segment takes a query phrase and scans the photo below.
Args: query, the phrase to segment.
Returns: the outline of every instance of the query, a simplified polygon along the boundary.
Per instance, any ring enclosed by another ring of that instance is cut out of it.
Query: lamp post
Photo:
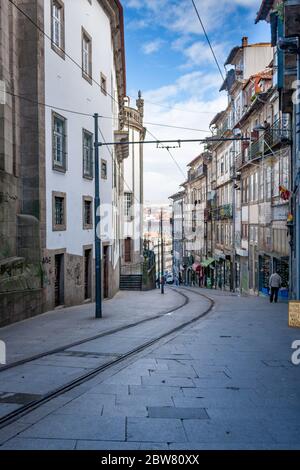
[[[95,134],[94,138],[95,140],[94,146],[95,152],[95,195],[94,204],[95,226],[95,299],[96,303],[95,310],[95,318],[102,318],[102,287],[101,264],[101,229],[100,222],[101,224],[100,213],[100,199],[99,176],[99,143],[98,136],[99,120],[99,116],[96,112],[94,115],[94,122],[95,126],[94,130]]]
[[[160,223],[161,241],[161,294],[164,294],[164,250],[163,231],[163,210],[161,209]]]

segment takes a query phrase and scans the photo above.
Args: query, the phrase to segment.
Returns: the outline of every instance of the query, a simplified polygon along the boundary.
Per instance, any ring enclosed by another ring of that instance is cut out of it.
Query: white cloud
[[[152,24],[158,24],[169,30],[174,31],[180,34],[190,34],[203,35],[202,29],[192,4],[190,0],[125,0],[123,3],[125,7],[132,8],[143,11],[143,17],[147,22],[150,18]],[[251,8],[255,13],[259,8],[261,0],[196,0],[196,5],[200,13],[204,26],[208,32],[216,30],[221,27],[224,22],[229,15],[236,10],[237,6]]]
[[[227,98],[225,94],[218,93],[219,79],[218,75],[210,74],[206,75],[200,72],[195,72],[183,75],[177,80],[168,86],[153,90],[144,93],[145,105],[145,121],[199,129],[209,130],[209,124],[216,112],[225,108],[227,104]],[[181,173],[167,151],[163,149],[157,149],[155,145],[148,144],[144,146],[144,165],[145,199],[158,203],[165,202],[168,197],[179,189],[179,185],[185,180],[187,163],[200,153],[203,147],[198,143],[183,143],[179,149],[169,149],[184,173]],[[147,133],[146,139],[153,139],[152,133],[158,140],[199,139],[206,137],[209,133],[146,125],[151,134]],[[171,108],[169,109],[152,105],[149,101],[158,102]],[[215,90],[210,100],[207,96],[207,91],[212,92],[214,86]],[[183,91],[190,91],[185,100],[182,96]]]
[[[142,51],[147,55],[152,54],[156,52],[161,48],[164,43],[164,41],[160,39],[156,39],[154,40],[149,42],[142,45]]]

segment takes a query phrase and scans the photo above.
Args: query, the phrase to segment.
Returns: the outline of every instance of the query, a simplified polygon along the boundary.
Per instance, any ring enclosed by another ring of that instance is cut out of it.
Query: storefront
[[[214,263],[215,265],[215,259],[213,258],[208,258],[203,260],[202,260],[201,264],[203,275],[202,282],[203,286],[208,287],[206,288],[211,288],[215,287],[215,268]]]
[[[261,255],[259,255],[259,291],[261,294],[268,295],[269,291],[269,279],[272,272],[271,259],[271,257],[265,254]]]
[[[224,289],[225,283],[225,255],[219,250],[215,250],[215,269],[216,267],[215,274],[216,278],[215,282],[217,290],[218,289]]]
[[[273,272],[277,272],[280,275],[282,282],[281,288],[279,292],[279,298],[286,299],[287,301],[289,294],[289,266],[288,257],[284,257],[278,258],[274,257],[273,260]]]
[[[232,282],[232,264],[230,255],[226,255],[225,265],[225,269],[224,276],[225,274],[224,281],[224,286],[226,290],[232,291],[233,287]]]

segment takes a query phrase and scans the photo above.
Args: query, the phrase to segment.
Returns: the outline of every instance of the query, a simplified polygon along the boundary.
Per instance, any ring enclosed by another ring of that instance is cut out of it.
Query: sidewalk
[[[209,291],[209,296],[214,298],[215,306],[209,314],[190,326],[161,341],[132,359],[105,372],[27,415],[3,430],[1,449],[79,449],[84,450],[167,449],[174,450],[229,449],[300,449],[300,366],[294,366],[291,361],[293,340],[300,339],[300,330],[287,327],[287,304],[270,304],[266,299],[255,297],[240,297],[227,293]],[[164,317],[163,321],[191,314],[205,302],[196,292],[208,294],[208,290],[190,289],[191,302],[173,316]],[[122,332],[122,341],[129,342],[148,333],[147,324]],[[100,340],[84,347],[84,351],[93,351],[102,344]],[[117,334],[111,347],[121,343]]]
[[[7,364],[62,346],[117,328],[166,312],[183,304],[185,299],[180,295],[168,288],[163,296],[158,289],[144,292],[135,291],[133,292],[119,291],[114,298],[103,302],[103,319],[94,319],[95,305],[90,303],[63,309],[57,309],[29,319],[4,327],[0,329],[0,339],[6,343],[7,351]]]

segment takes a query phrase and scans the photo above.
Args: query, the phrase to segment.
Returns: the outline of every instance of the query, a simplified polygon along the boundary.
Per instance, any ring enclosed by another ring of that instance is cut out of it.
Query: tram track
[[[2,429],[55,398],[71,390],[95,377],[100,373],[134,356],[152,346],[162,340],[174,334],[196,322],[208,314],[212,309],[215,303],[214,300],[203,294],[185,288],[181,288],[189,292],[203,297],[209,302],[209,306],[197,316],[138,346],[103,364],[92,369],[69,382],[45,394],[41,397],[30,402],[11,412],[0,418],[0,429]],[[176,290],[185,300],[182,305],[173,309],[166,313],[154,316],[148,319],[107,332],[92,338],[83,340],[75,343],[75,345],[86,343],[105,336],[114,334],[125,329],[132,328],[148,321],[157,319],[185,307],[190,302],[190,298],[182,292]],[[34,355],[35,359],[20,361],[14,365],[12,363],[10,368],[30,362],[37,359]],[[70,344],[62,348],[58,348],[60,352],[70,349]],[[38,358],[56,354],[50,350],[50,354],[44,353],[38,357]],[[71,348],[74,344],[72,343]]]
[[[174,291],[184,297],[184,301],[179,305],[171,309],[166,311],[160,312],[155,315],[133,323],[128,324],[103,332],[90,337],[84,338],[80,340],[46,351],[28,357],[23,359],[18,360],[6,365],[0,366],[0,373],[6,371],[33,361],[41,359],[45,357],[57,354],[65,351],[65,350],[79,346],[94,340],[127,330],[154,320],[174,312],[184,307],[188,302],[188,298],[178,291]]]

